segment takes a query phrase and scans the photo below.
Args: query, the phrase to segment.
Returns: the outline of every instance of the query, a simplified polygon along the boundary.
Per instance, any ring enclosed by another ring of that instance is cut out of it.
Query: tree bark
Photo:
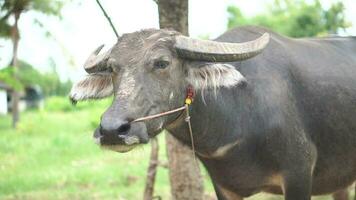
[[[340,190],[332,194],[334,200],[348,200],[349,198],[348,189],[346,188],[342,190]]]
[[[17,56],[18,50],[19,39],[20,39],[19,35],[18,22],[20,18],[21,12],[22,11],[16,11],[14,14],[15,21],[14,24],[11,29],[11,37],[13,45],[13,55],[11,63],[11,66],[15,68],[14,73],[14,77],[17,78],[18,60]],[[12,125],[15,129],[16,127],[20,117],[19,110],[19,99],[20,101],[19,93],[15,90],[13,90],[11,95],[12,103],[12,114],[13,120]]]
[[[166,142],[168,159],[170,180],[172,197],[176,200],[202,200],[204,195],[203,180],[199,168],[196,163],[192,155],[191,149],[186,146],[182,145],[181,143],[168,133],[166,135]]]
[[[170,134],[166,134],[166,141],[168,160],[169,172],[171,187],[171,192],[174,200],[202,200],[204,191],[203,184],[203,180],[199,168],[194,159],[191,149],[183,145]],[[185,35],[188,35],[188,0],[156,0],[157,5],[158,3],[160,28],[171,28]]]
[[[189,34],[188,23],[188,0],[156,0],[157,4],[158,4],[159,16],[159,20],[160,28],[171,28],[182,33],[182,34],[187,35]]]
[[[151,138],[151,150],[150,161],[147,172],[146,183],[143,200],[151,200],[153,199],[154,189],[155,178],[156,178],[157,167],[159,163],[158,156],[159,148],[157,138],[153,138],[152,140]]]

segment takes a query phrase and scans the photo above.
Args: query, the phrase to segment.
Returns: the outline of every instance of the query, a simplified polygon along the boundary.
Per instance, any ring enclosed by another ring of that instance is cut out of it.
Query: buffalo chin
[[[117,152],[122,153],[128,152],[132,150],[133,149],[139,145],[136,144],[134,145],[101,145],[101,148]]]

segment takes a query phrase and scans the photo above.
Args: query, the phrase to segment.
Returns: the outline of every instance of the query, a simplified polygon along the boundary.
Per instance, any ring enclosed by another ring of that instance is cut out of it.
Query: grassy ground
[[[101,150],[92,142],[92,131],[97,126],[100,115],[109,104],[111,100],[83,103],[74,108],[67,101],[60,98],[53,98],[48,101],[44,110],[40,111],[28,111],[22,114],[20,123],[16,131],[10,128],[11,120],[9,116],[0,116],[0,199],[126,199],[131,200],[142,199],[150,148],[149,144],[126,154],[122,154]],[[156,195],[160,195],[164,199],[170,199],[168,173],[166,169],[159,168],[156,184]],[[281,198],[268,195],[259,195],[249,199],[253,200],[262,199],[276,200]],[[164,141],[160,135],[160,157],[165,160],[165,152]],[[213,190],[206,174],[206,192],[212,194]]]

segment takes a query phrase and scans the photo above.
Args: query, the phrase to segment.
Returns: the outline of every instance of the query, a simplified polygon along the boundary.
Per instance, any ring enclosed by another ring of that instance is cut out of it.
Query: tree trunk
[[[172,196],[174,200],[202,200],[204,195],[203,180],[199,168],[196,163],[192,155],[191,149],[183,145],[171,135],[168,132],[166,135],[166,141],[168,160],[171,189]]]
[[[14,77],[17,78],[18,62],[18,58],[17,58],[19,39],[20,39],[19,34],[18,23],[21,13],[21,11],[18,11],[14,13],[15,20],[14,24],[11,29],[11,37],[13,45],[13,55],[11,63],[11,66],[15,68],[14,73]],[[20,99],[19,94],[17,91],[13,90],[11,98],[12,100],[12,110],[13,122],[12,124],[15,129],[16,127],[20,117],[19,114],[19,101]]]
[[[156,178],[157,167],[159,163],[158,155],[159,151],[159,148],[157,138],[152,138],[151,141],[151,152],[149,165],[147,171],[146,183],[143,200],[151,200],[153,199],[154,189],[155,178]]]
[[[184,146],[172,136],[166,133],[166,139],[170,180],[173,199],[178,200],[203,200],[203,180],[198,167],[192,155],[193,154],[190,148]],[[156,0],[157,4],[158,4],[160,28],[171,28],[185,35],[188,35],[188,0]]]
[[[188,22],[188,0],[157,0],[158,7],[159,13],[159,20],[160,28],[171,28],[175,30],[180,32],[185,35],[189,35]]]
[[[346,188],[342,190],[340,190],[332,194],[334,200],[348,200],[349,198],[348,189]]]

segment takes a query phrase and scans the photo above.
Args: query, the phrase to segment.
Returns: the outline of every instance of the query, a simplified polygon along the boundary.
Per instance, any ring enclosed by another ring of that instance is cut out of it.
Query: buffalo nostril
[[[131,126],[129,123],[127,123],[122,125],[117,129],[117,130],[119,134],[125,133],[124,134],[126,133],[130,130]]]

